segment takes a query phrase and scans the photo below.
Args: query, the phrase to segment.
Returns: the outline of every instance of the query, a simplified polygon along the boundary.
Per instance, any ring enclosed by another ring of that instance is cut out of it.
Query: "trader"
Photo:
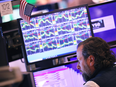
[[[115,62],[115,56],[113,52],[111,51],[110,50],[110,46],[102,39],[98,37],[91,37],[80,43],[79,44],[77,50],[77,56],[78,62],[77,67],[82,73],[83,79],[84,79],[86,83],[85,82],[84,87],[116,87],[116,65],[114,64]]]

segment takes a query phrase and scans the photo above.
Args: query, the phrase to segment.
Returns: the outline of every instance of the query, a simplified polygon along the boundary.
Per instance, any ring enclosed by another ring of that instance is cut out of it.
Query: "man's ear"
[[[90,55],[87,59],[87,61],[89,65],[90,66],[94,66],[95,58],[93,55]]]

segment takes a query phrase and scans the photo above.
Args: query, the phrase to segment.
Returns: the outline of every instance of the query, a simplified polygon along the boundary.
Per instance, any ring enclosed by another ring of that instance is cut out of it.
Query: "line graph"
[[[39,53],[40,52],[39,43],[37,42],[33,42],[31,43],[26,45],[26,51],[28,55],[31,55],[35,53]]]
[[[82,10],[78,10],[80,11],[74,11],[70,13],[70,14],[73,20],[74,19],[80,18],[84,16],[84,11]]]
[[[36,27],[35,24],[35,19],[33,18],[30,19],[30,24],[29,24],[23,20],[21,20],[21,26],[22,30],[26,30],[31,29]]]
[[[66,36],[59,37],[57,41],[60,45],[60,48],[65,47],[71,45],[73,45],[73,41],[71,36],[69,35],[64,35]]]
[[[35,18],[31,18],[30,21],[30,25],[31,29],[36,27],[35,22]]]
[[[71,33],[72,32],[70,24],[66,23],[62,24],[61,25],[56,27],[56,31],[57,30],[59,35],[66,34],[67,33]]]
[[[39,27],[44,27],[45,26],[52,25],[52,16],[50,15],[46,15],[48,16],[43,16],[37,19]]]
[[[22,30],[27,30],[31,28],[29,24],[23,20],[21,20],[21,26]]]
[[[70,20],[81,19],[79,18],[84,18],[88,15],[87,14],[86,8],[79,8],[81,9],[76,9],[70,10],[69,14],[70,16]]]
[[[55,36],[55,32],[53,28],[51,27],[47,27],[45,28],[41,30],[40,29],[41,36],[43,39]]]
[[[49,51],[50,50],[57,49],[57,47],[56,40],[53,38],[49,39],[48,39],[43,42],[43,45],[44,51]]]
[[[83,30],[83,31],[76,33],[74,37],[74,40],[77,41],[77,44],[85,40],[85,39],[90,37],[88,33],[88,32]]]
[[[77,31],[85,29],[87,29],[88,26],[87,25],[86,20],[80,20],[82,21],[77,21],[72,23],[73,25],[74,30]]]
[[[66,12],[60,12],[55,14],[54,15],[54,21],[55,19],[56,23],[60,23],[65,22],[69,20],[68,15],[68,13]]]
[[[23,33],[24,41],[27,42],[38,40],[38,36],[36,31],[34,30],[30,31],[28,31]]]

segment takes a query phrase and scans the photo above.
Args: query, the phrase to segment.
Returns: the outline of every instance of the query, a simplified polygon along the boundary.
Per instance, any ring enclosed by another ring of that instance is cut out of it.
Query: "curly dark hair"
[[[80,45],[84,45],[83,46],[82,54],[86,60],[90,55],[93,55],[95,58],[95,64],[94,65],[95,69],[101,68],[105,68],[109,67],[113,65],[115,61],[115,53],[114,55],[113,51],[110,50],[110,47],[107,42],[102,39],[98,37],[93,37],[89,38],[82,42],[78,44],[78,48]]]

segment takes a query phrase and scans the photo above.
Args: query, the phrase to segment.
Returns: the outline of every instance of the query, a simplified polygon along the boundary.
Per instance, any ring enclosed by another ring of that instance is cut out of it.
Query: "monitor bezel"
[[[25,61],[26,65],[28,65],[38,63],[42,61],[42,62],[45,61],[53,59],[61,58],[62,57],[66,57],[67,56],[76,54],[76,52],[68,54],[62,55],[63,56],[52,57],[48,59],[37,61],[29,63],[31,62],[28,62],[26,51],[24,42],[22,33],[20,23],[21,19],[22,20],[24,19],[20,18],[18,19],[17,20],[19,28],[19,32],[21,36],[22,46],[22,51]],[[68,8],[55,10],[50,12],[40,14],[31,16],[30,18],[37,17],[35,16],[40,16],[49,14],[62,11],[71,9],[76,8],[82,7],[86,7],[87,11],[88,19],[90,25],[91,35],[93,38],[94,36],[93,31],[91,23],[91,17],[90,19],[89,9],[87,4],[84,5],[76,6]]]
[[[35,72],[44,70],[57,67],[64,65],[75,63],[78,63],[78,60],[73,60],[75,61],[70,61],[63,63],[54,65],[49,67],[41,68],[39,70],[39,68],[35,70],[30,71],[34,73]]]

